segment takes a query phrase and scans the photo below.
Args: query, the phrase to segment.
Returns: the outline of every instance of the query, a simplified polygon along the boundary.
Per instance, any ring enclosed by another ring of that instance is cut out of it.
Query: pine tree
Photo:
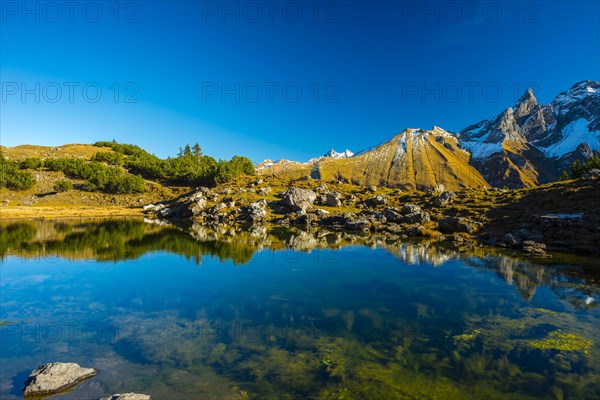
[[[196,142],[193,147],[193,154],[198,158],[200,158],[202,155],[202,151],[200,145]]]

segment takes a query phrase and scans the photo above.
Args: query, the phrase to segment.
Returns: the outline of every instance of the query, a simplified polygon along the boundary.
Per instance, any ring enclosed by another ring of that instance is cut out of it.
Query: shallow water
[[[57,361],[72,362],[101,371],[97,376],[78,385],[73,391],[52,398],[87,400],[121,392],[148,393],[155,399],[339,399],[508,399],[546,398],[600,399],[600,269],[595,260],[566,258],[531,260],[489,249],[455,250],[428,243],[399,243],[376,237],[363,238],[328,232],[295,232],[255,230],[248,232],[216,231],[195,226],[193,236],[184,231],[137,220],[82,221],[2,222],[0,234],[1,344],[0,399],[18,399],[28,373],[40,364]]]

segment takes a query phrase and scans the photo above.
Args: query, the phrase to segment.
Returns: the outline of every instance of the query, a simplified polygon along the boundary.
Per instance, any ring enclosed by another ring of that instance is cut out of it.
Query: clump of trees
[[[161,159],[135,145],[123,144],[113,142],[96,142],[95,146],[112,148],[116,152],[126,156],[123,165],[131,174],[138,174],[147,179],[167,184],[188,186],[192,187],[202,185],[213,185],[230,181],[243,174],[254,175],[255,171],[253,163],[247,157],[235,156],[230,160],[216,160],[212,157],[204,155],[200,146],[197,142],[191,148],[189,144],[179,150],[177,157]]]
[[[139,193],[145,190],[144,179],[151,180],[169,185],[198,186],[210,186],[230,181],[242,175],[255,175],[254,164],[247,157],[235,156],[229,160],[217,160],[212,157],[204,155],[198,143],[191,147],[189,144],[179,150],[178,156],[162,159],[135,145],[104,141],[93,144],[98,147],[110,147],[114,152],[97,152],[90,161],[69,157],[42,160],[38,158],[27,158],[18,162],[7,160],[1,156],[2,167],[1,186],[16,190],[27,190],[35,185],[35,177],[25,169],[44,169],[63,172],[68,178],[84,180],[83,188],[92,191],[100,191],[108,193]],[[67,180],[57,182],[56,191],[63,191],[72,189],[72,182]]]
[[[570,179],[576,179],[580,178],[587,172],[593,169],[600,169],[600,156],[594,155],[583,162],[578,161],[580,160],[575,160],[572,164],[570,168],[570,172],[563,171],[560,177],[561,182],[562,181]]]
[[[34,177],[30,172],[21,170],[20,163],[8,160],[0,152],[0,187],[5,187],[14,190],[25,190],[29,189],[35,185],[36,181]]]

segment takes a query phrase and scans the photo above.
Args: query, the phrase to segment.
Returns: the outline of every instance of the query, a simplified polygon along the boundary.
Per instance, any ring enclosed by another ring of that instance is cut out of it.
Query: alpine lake
[[[136,218],[132,219],[25,220],[0,222],[0,399],[21,399],[24,381],[32,370],[47,362],[72,362],[99,370],[98,375],[51,399],[93,400],[115,393],[135,392],[149,394],[155,400],[170,399],[600,399],[600,260],[557,253],[543,259],[491,248],[456,248],[445,242],[390,241],[383,237],[352,235],[342,232],[256,227],[248,229],[196,227],[181,228]]]

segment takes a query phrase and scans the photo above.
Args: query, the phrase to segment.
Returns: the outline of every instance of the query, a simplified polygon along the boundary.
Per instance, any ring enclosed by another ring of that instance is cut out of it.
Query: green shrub
[[[61,179],[54,184],[54,190],[58,192],[65,192],[71,190],[73,187],[73,183],[69,180],[67,180]]]
[[[36,181],[34,177],[30,172],[18,170],[20,167],[18,163],[11,161],[5,159],[3,155],[0,154],[0,187],[5,187],[14,190],[25,190],[29,189],[35,185]]]
[[[38,158],[27,158],[19,162],[19,168],[22,169],[39,169],[43,164],[42,160]]]
[[[124,158],[122,154],[114,152],[98,152],[92,157],[92,161],[103,162],[109,164],[119,166],[124,164]]]

